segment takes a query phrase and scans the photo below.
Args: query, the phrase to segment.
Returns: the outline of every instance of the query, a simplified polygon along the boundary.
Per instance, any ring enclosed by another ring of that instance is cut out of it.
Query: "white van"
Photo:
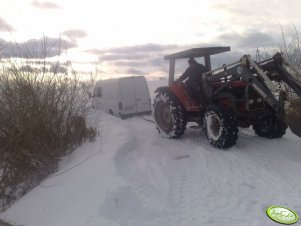
[[[136,76],[134,77],[124,77],[115,79],[101,80],[97,82],[93,92],[93,96],[92,105],[95,109],[99,109],[118,117],[124,118],[131,115],[137,114],[150,113],[151,111],[151,103],[148,85],[144,76]]]

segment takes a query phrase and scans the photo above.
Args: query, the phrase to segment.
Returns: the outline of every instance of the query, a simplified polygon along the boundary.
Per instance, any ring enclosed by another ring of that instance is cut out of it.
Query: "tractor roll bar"
[[[224,52],[230,51],[230,47],[204,47],[202,48],[195,48],[179,52],[164,56],[164,59],[170,61],[169,66],[169,84],[171,84],[174,80],[175,67],[175,63],[176,59],[183,59],[192,57],[196,58],[200,57],[204,57],[205,65],[208,70],[211,70],[211,63],[210,56],[216,54]]]

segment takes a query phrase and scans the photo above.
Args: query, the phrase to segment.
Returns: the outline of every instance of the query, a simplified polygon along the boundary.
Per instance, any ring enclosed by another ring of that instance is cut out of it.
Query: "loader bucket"
[[[294,99],[296,100],[291,100],[289,105],[285,112],[285,121],[286,123],[294,134],[300,137],[301,137],[301,99]]]

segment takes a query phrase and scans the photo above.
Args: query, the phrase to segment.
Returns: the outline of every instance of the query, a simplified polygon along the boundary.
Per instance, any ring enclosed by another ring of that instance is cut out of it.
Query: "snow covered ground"
[[[25,226],[169,226],[236,225],[245,226],[279,225],[267,217],[265,211],[270,205],[282,205],[293,209],[301,216],[301,139],[292,134],[289,130],[283,138],[271,140],[257,137],[251,129],[240,129],[237,145],[226,151],[219,150],[212,147],[205,138],[204,132],[196,129],[188,129],[183,137],[178,140],[170,140],[162,138],[158,135],[153,124],[140,117],[135,117],[125,120],[102,114],[97,121],[100,134],[95,142],[84,144],[71,155],[62,160],[60,170],[43,182],[8,209],[0,217],[10,222]],[[149,81],[151,95],[154,88],[167,81]],[[151,120],[151,115],[145,117]]]

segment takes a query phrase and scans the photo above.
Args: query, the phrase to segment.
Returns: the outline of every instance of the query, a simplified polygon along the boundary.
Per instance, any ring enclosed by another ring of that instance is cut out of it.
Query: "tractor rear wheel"
[[[153,108],[154,106],[153,112],[156,125],[158,131],[163,137],[172,138],[178,138],[183,135],[186,128],[187,121],[185,111],[183,107],[176,98],[176,97],[169,93],[165,92],[166,93],[160,93],[155,97]]]
[[[203,122],[204,129],[210,144],[217,148],[221,149],[225,149],[231,147],[236,144],[238,137],[238,129],[235,114],[229,109],[219,106],[213,106],[208,107],[205,112],[204,119],[204,124]]]

